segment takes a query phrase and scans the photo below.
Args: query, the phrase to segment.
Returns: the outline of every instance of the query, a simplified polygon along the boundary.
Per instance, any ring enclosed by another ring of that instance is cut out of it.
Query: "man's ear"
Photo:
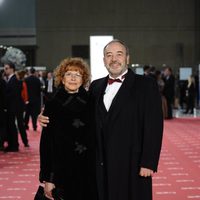
[[[130,56],[128,55],[126,59],[128,65],[129,63],[130,65]]]

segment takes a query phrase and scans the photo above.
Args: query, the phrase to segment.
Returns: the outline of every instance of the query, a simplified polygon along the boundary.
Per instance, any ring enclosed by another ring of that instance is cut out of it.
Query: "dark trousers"
[[[0,127],[0,150],[3,150],[4,148],[4,143],[6,139],[5,137],[6,135],[6,127]]]
[[[173,100],[170,98],[166,98],[167,104],[167,119],[172,119],[173,117],[173,106],[172,103],[173,105]]]
[[[19,147],[18,140],[18,133],[17,128],[15,122],[16,117],[16,113],[14,112],[9,112],[8,110],[7,117],[7,123],[6,132],[6,136],[8,143],[8,148],[14,150],[18,150],[18,145]]]
[[[23,144],[26,145],[28,144],[27,134],[26,132],[23,116],[23,111],[19,112],[16,114],[17,123],[19,131]]]
[[[36,130],[37,128],[37,117],[40,111],[40,105],[39,105],[36,103],[29,103],[26,107],[25,118],[24,116],[25,127],[28,128],[28,125],[30,116],[31,116],[33,129]]]
[[[4,148],[4,143],[6,140],[6,129],[7,115],[5,111],[1,110],[0,111],[0,150],[3,150]]]
[[[195,102],[193,101],[195,101],[195,97],[189,96],[188,97],[186,101],[187,105],[186,106],[186,111],[184,112],[188,113],[190,110],[191,115],[193,112]]]

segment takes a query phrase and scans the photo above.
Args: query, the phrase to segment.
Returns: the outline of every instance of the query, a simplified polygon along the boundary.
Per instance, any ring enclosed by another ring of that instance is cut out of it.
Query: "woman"
[[[40,181],[45,184],[44,191],[46,197],[53,200],[54,192],[62,199],[84,200],[89,199],[95,199],[87,195],[91,194],[89,180],[91,177],[88,168],[92,166],[89,158],[92,152],[91,139],[87,130],[87,118],[88,106],[87,108],[88,95],[84,87],[89,81],[88,65],[80,58],[68,58],[63,60],[54,72],[55,78],[55,85],[58,88],[53,98],[46,102],[44,114],[50,118],[50,122],[47,127],[44,127],[42,132],[40,144],[40,169],[41,167],[40,176]]]
[[[26,82],[24,80],[25,74],[26,76],[26,71],[22,70],[18,71],[16,71],[16,76],[19,81],[20,86],[21,90],[21,108],[18,113],[17,118],[17,122],[19,130],[20,135],[23,143],[25,147],[29,147],[28,139],[27,134],[24,123],[24,117],[23,117],[26,106],[28,103],[28,92]]]
[[[187,114],[189,112],[190,114],[194,114],[193,113],[195,102],[195,80],[193,76],[192,75],[188,77],[188,83],[186,91],[186,111],[183,113]]]
[[[27,85],[24,79],[26,75],[26,71],[22,70],[18,71],[16,73],[17,80],[18,79],[22,84],[21,96],[25,104],[28,104],[28,92]]]

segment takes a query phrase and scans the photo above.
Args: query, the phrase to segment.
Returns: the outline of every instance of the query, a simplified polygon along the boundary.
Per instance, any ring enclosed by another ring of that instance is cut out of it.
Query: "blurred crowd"
[[[198,105],[199,99],[199,79],[198,75],[189,75],[187,80],[181,80],[179,79],[179,75],[174,75],[172,68],[167,66],[162,69],[163,70],[158,70],[154,67],[151,67],[147,65],[146,64],[143,68],[145,77],[146,76],[148,76],[156,80],[161,94],[162,98],[163,113],[164,119],[172,119],[173,117],[173,109],[180,109],[185,114],[193,114],[195,109],[200,105]]]
[[[37,117],[41,110],[47,99],[51,98],[55,91],[54,83],[53,78],[53,73],[51,72],[38,71],[33,67],[28,70],[16,70],[15,65],[11,63],[4,64],[4,68],[1,72],[0,79],[0,150],[6,152],[15,152],[19,151],[18,133],[20,134],[24,147],[29,147],[29,143],[28,138],[27,131],[31,127],[33,131],[37,132]],[[31,118],[31,123],[28,122]]]

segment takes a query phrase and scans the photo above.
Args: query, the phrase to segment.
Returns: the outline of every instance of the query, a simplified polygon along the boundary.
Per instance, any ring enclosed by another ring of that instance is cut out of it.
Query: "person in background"
[[[44,103],[48,100],[52,98],[55,92],[55,88],[56,89],[54,85],[54,79],[53,74],[52,72],[48,72],[47,75],[47,77],[45,81],[44,97]]]
[[[6,135],[8,143],[8,146],[3,150],[6,152],[15,152],[19,151],[18,134],[17,125],[16,127],[15,120],[17,119],[19,130],[21,132],[23,132],[23,120],[21,117],[21,113],[23,113],[24,105],[23,99],[22,99],[21,95],[22,85],[18,79],[16,78],[15,71],[15,65],[12,63],[5,63],[4,66],[4,70],[6,77],[7,82],[6,83],[6,96],[7,114],[7,118]]]
[[[195,84],[195,80],[193,76],[191,74],[188,78],[188,82],[186,92],[186,109],[184,113],[187,114],[189,112],[190,114],[194,114],[193,113],[195,103],[196,93]]]
[[[148,76],[149,75],[150,67],[149,65],[144,65],[143,69],[145,77],[146,76]]]
[[[29,147],[28,139],[26,130],[25,128],[24,119],[23,115],[24,117],[25,108],[28,103],[28,92],[26,83],[24,79],[26,72],[27,71],[21,70],[17,71],[16,72],[16,76],[19,81],[19,82],[21,89],[21,97],[23,101],[22,108],[19,113],[17,119],[17,123],[19,130],[20,135],[23,143],[25,147]]]
[[[108,71],[109,75],[105,77],[92,82],[89,89],[90,96],[89,101],[90,109],[89,109],[91,116],[90,121],[92,133],[96,135],[96,176],[98,200],[152,200],[152,174],[157,171],[158,164],[162,141],[163,125],[163,119],[161,98],[156,81],[147,77],[135,74],[128,66],[130,57],[128,47],[121,41],[115,39],[107,44],[104,48],[104,64]],[[38,119],[41,125],[46,126],[48,122],[52,117],[46,117],[40,114]]]
[[[92,148],[91,137],[88,130],[88,108],[87,104],[88,100],[88,94],[84,87],[90,78],[87,64],[81,58],[65,58],[55,70],[55,86],[58,87],[57,91],[54,97],[46,102],[44,111],[44,115],[48,115],[51,120],[47,127],[43,127],[40,144],[40,181],[45,183],[44,191],[46,198],[53,199],[53,190],[56,194],[61,199],[86,200],[95,200],[92,195],[94,191],[90,190],[92,183],[89,182],[90,174],[92,170],[92,164],[90,164],[89,155]]]
[[[173,106],[174,102],[175,88],[175,78],[172,72],[172,69],[169,67],[165,67],[163,73],[163,78],[165,85],[164,84],[163,95],[165,96],[167,103],[167,110],[168,108],[167,114],[167,118],[165,119],[172,119],[173,117]]]
[[[3,151],[4,149],[4,145],[6,134],[6,114],[7,110],[6,107],[6,83],[2,76],[2,71],[0,74],[0,123],[1,121],[0,126],[0,151]]]
[[[31,68],[30,71],[30,77],[29,75],[26,79],[25,77],[25,81],[27,85],[29,100],[27,105],[26,106],[26,110],[24,119],[25,123],[26,130],[27,129],[29,129],[29,119],[31,115],[32,120],[32,124],[34,132],[35,131],[37,131],[37,117],[40,112],[41,108],[41,83],[38,77],[37,78],[35,74],[36,70],[33,68]]]
[[[165,96],[163,94],[164,86],[165,84],[162,78],[162,76],[161,71],[157,70],[155,71],[155,75],[157,82],[161,97],[162,101],[162,105],[163,117],[165,120],[167,117],[167,102]]]
[[[156,68],[153,66],[151,66],[149,70],[149,72],[148,76],[155,80],[156,80],[156,73],[155,75],[156,71]]]

